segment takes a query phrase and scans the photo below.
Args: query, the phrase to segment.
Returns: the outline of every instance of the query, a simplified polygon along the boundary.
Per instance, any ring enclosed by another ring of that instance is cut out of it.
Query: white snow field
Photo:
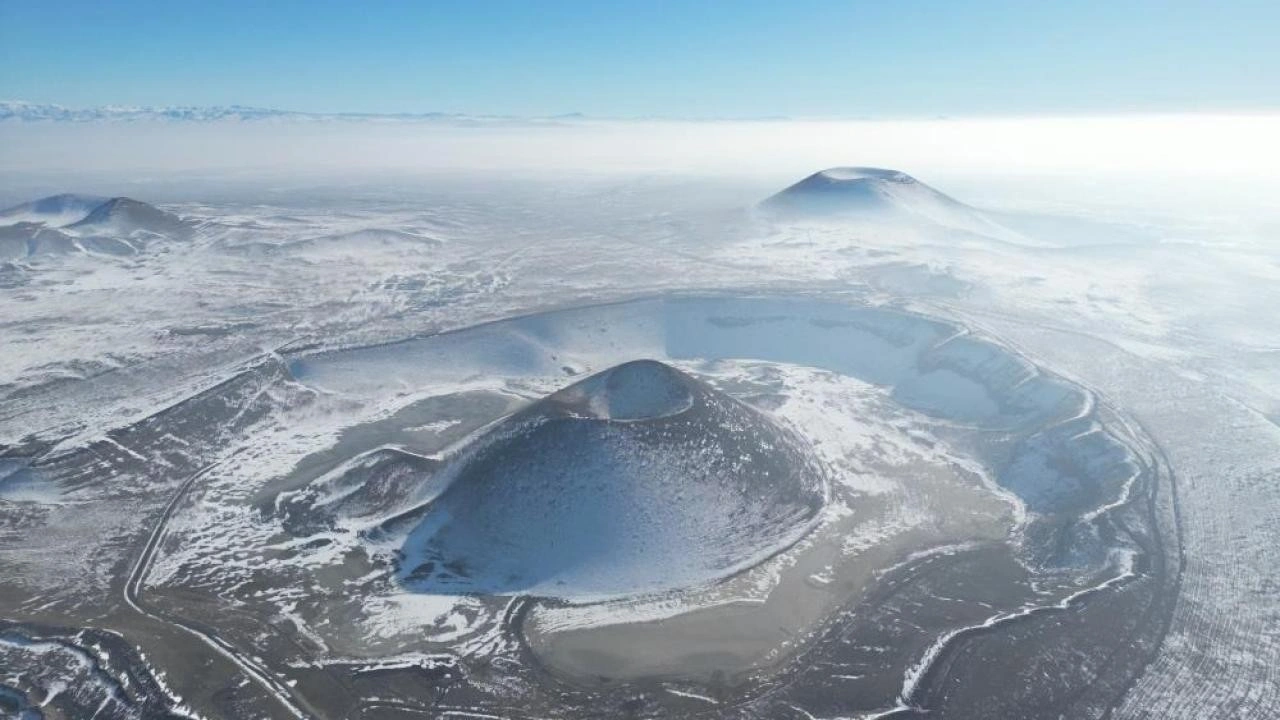
[[[826,167],[849,158],[744,173],[518,169],[331,175],[84,176],[81,188],[20,152],[0,195],[0,387],[0,709],[74,717],[486,717],[948,717],[1275,718],[1280,700],[1280,429],[1280,213],[1247,193],[1221,204],[1092,177],[1027,180],[995,169]]]

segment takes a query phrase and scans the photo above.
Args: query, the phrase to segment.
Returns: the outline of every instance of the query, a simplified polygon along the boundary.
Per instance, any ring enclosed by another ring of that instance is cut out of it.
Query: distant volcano
[[[107,202],[108,198],[90,195],[60,194],[21,204],[0,212],[0,225],[10,225],[24,223],[38,223],[50,227],[61,227],[82,220],[95,208]]]
[[[35,238],[37,229],[47,230],[59,227],[61,235],[84,238],[147,239],[157,236],[173,240],[188,240],[194,232],[190,223],[173,214],[146,203],[125,197],[106,198],[88,195],[60,194],[21,204],[0,212],[0,227],[10,227],[9,236]],[[90,242],[89,249],[96,249]]]
[[[928,225],[976,233],[1007,240],[1023,240],[1017,233],[995,222],[976,209],[959,201],[900,171],[867,167],[837,167],[817,172],[764,200],[759,206],[765,213],[784,219],[842,220],[849,219]]]
[[[159,209],[149,204],[125,197],[117,197],[109,200],[96,207],[81,220],[68,226],[66,230],[86,234],[100,234],[130,236],[140,234],[153,234],[176,240],[189,239],[193,232],[191,226],[176,215]]]
[[[400,577],[409,588],[438,593],[531,594],[583,601],[706,584],[764,560],[803,536],[825,503],[826,483],[822,470],[801,440],[756,410],[665,364],[643,359],[617,366],[556,392],[498,424],[453,462],[449,487],[432,503],[404,545]]]

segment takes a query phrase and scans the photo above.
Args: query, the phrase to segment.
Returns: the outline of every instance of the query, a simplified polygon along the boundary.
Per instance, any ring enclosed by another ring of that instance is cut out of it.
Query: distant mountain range
[[[472,115],[448,113],[313,113],[235,105],[225,106],[176,106],[156,107],[111,105],[85,108],[71,108],[54,104],[42,104],[19,101],[0,101],[0,122],[67,122],[71,123],[160,121],[165,122],[267,122],[274,121],[329,122],[339,121],[418,122],[467,125],[517,123],[552,124],[584,118],[579,113],[537,118],[491,115]]]

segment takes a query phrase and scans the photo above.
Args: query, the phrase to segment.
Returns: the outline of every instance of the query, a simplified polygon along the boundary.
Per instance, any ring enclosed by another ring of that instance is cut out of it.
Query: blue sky
[[[575,112],[607,116],[725,117],[901,117],[1274,109],[1280,106],[1280,1],[1110,2],[823,0],[706,2],[525,0],[518,2],[201,2],[0,0],[0,98],[81,106],[105,104],[182,105],[239,104],[310,111],[418,112],[433,111],[535,115]]]

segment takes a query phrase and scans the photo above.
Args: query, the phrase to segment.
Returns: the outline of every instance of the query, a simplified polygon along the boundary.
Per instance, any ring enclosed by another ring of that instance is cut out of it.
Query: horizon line
[[[313,111],[245,104],[201,105],[180,104],[166,105],[111,104],[76,106],[16,99],[0,100],[0,121],[85,123],[116,120],[156,120],[192,122],[249,121],[296,118],[322,121],[397,120],[409,122],[417,120],[466,120],[556,122],[591,121],[614,122],[729,122],[756,123],[783,122],[929,122],[981,120],[1130,118],[1184,116],[1259,116],[1280,115],[1280,107],[1151,109],[1134,108],[1105,111],[1086,109],[1026,112],[898,114],[697,116],[693,115],[592,115],[576,111],[534,115],[445,111],[399,111],[377,112],[353,110]],[[19,108],[29,109],[24,114]]]

